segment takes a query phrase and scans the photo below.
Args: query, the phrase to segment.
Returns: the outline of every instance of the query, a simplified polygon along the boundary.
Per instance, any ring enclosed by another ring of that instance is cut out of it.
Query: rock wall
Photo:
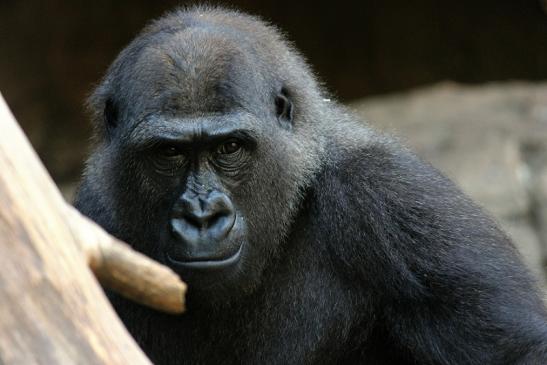
[[[402,94],[365,99],[350,106],[373,126],[396,135],[408,145],[458,183],[460,187],[493,215],[512,238],[541,284],[546,286],[547,262],[547,84],[534,84],[513,82],[470,87],[446,83]]]

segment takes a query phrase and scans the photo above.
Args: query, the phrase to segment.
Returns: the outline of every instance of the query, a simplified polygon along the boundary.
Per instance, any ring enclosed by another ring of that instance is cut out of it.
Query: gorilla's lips
[[[229,254],[222,258],[215,258],[213,259],[205,258],[181,260],[172,257],[172,256],[168,251],[166,254],[166,258],[169,265],[170,266],[177,271],[177,269],[188,270],[214,270],[225,269],[234,265],[240,260],[243,244],[241,244],[235,253]]]
[[[180,273],[205,272],[219,272],[236,265],[241,258],[244,242],[242,229],[244,225],[242,219],[237,219],[235,214],[227,217],[221,217],[215,221],[216,223],[203,228],[197,229],[188,223],[186,219],[174,218],[170,220],[170,238],[165,248],[165,260],[167,264]]]

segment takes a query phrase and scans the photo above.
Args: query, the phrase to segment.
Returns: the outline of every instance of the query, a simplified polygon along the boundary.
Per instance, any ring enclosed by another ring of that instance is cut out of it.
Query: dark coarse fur
[[[277,30],[254,17],[223,9],[200,7],[175,11],[148,26],[118,57],[89,101],[96,127],[96,146],[88,162],[75,206],[116,236],[161,262],[169,210],[188,184],[188,170],[165,177],[152,171],[147,143],[149,135],[176,134],[178,129],[191,124],[195,129],[194,137],[217,127],[236,125],[251,130],[256,142],[250,166],[222,185],[246,223],[243,256],[236,270],[203,286],[190,284],[187,313],[179,317],[162,314],[111,295],[115,308],[136,340],[155,364],[349,364],[547,364],[547,316],[539,293],[508,237],[446,177],[388,137],[376,133],[337,104],[329,100],[298,53],[282,37]],[[284,120],[276,119],[274,98],[281,89],[294,105],[293,116]]]

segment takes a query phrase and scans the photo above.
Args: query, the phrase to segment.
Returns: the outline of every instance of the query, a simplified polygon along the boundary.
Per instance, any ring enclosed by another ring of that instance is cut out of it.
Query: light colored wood
[[[184,297],[186,290],[186,286],[174,272],[166,267],[135,251],[126,244],[112,237],[87,218],[71,207],[67,206],[67,215],[77,243],[82,249],[90,267],[101,284],[137,302],[168,313],[179,314],[184,311]]]
[[[104,283],[147,304],[174,312],[180,312],[183,308],[184,284],[168,269],[133,251],[108,235],[93,223],[81,216],[66,204],[0,95],[0,365],[30,364],[151,364],[132,339],[114,312],[88,265]],[[158,281],[151,280],[153,275]]]

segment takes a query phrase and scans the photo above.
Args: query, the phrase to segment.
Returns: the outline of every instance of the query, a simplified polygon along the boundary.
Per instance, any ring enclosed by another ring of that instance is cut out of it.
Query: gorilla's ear
[[[293,111],[293,106],[289,96],[288,90],[284,86],[276,96],[275,101],[276,116],[282,127],[288,129],[292,129]]]
[[[103,114],[104,121],[106,133],[111,136],[114,130],[118,126],[118,122],[119,114],[117,106],[113,99],[110,97],[106,99]]]

